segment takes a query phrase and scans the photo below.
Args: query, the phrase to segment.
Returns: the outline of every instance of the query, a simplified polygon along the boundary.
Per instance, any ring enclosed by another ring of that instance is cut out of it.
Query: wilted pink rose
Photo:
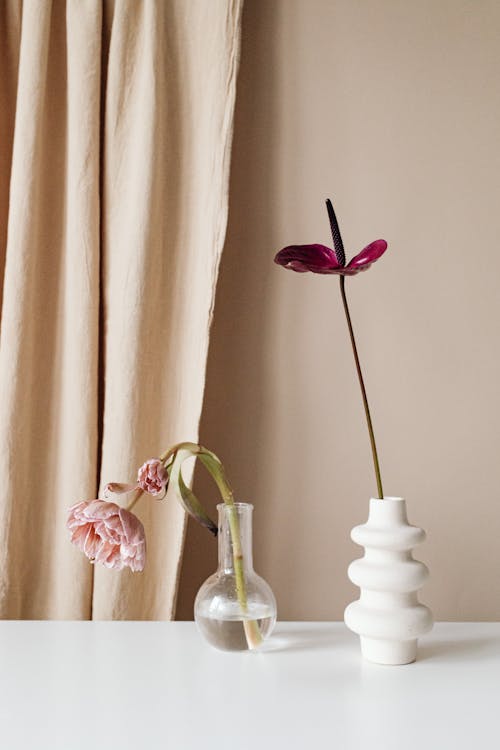
[[[127,566],[134,572],[144,570],[146,555],[146,545],[144,527],[138,518],[132,513],[111,502],[98,499],[78,503],[70,508],[66,527],[71,531],[71,541],[93,562],[98,562],[111,569],[120,570]]]
[[[144,491],[154,496],[161,494],[164,492],[168,482],[168,474],[162,463],[159,459],[153,458],[145,462],[138,471],[138,475],[137,479],[139,487]]]

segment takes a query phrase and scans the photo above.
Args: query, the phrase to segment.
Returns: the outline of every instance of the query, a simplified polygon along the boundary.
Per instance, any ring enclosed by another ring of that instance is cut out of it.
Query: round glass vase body
[[[232,505],[218,504],[218,570],[203,583],[196,597],[194,608],[194,617],[201,634],[211,645],[221,650],[232,651],[257,649],[273,630],[276,620],[276,602],[271,587],[253,570],[252,551],[252,505],[247,503],[236,503]]]

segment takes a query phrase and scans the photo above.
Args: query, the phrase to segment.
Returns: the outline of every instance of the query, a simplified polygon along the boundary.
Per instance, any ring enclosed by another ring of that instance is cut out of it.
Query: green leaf
[[[207,528],[214,536],[217,536],[218,530],[217,526],[209,517],[194,493],[185,483],[182,474],[181,468],[184,460],[193,456],[199,457],[199,447],[192,445],[197,448],[196,452],[190,448],[185,448],[178,450],[170,467],[168,467],[170,476],[169,487],[173,489],[186,512],[190,515],[203,526]]]

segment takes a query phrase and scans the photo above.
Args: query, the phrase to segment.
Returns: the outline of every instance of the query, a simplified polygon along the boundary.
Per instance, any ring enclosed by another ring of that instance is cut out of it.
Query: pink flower
[[[146,545],[144,527],[138,518],[132,513],[111,502],[98,499],[80,502],[70,508],[66,526],[71,531],[71,541],[93,562],[98,562],[111,569],[118,570],[128,567],[134,572],[144,570],[146,555]]]
[[[168,482],[168,474],[162,463],[159,459],[153,458],[145,462],[138,471],[138,475],[137,479],[138,485],[142,490],[154,496],[162,494],[164,492]]]

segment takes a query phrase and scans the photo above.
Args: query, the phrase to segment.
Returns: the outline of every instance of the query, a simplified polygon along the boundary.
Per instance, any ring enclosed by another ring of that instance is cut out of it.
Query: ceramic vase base
[[[361,650],[363,657],[370,662],[383,665],[403,665],[412,663],[416,660],[417,652],[417,640],[399,641],[370,638],[361,636],[360,638]]]

